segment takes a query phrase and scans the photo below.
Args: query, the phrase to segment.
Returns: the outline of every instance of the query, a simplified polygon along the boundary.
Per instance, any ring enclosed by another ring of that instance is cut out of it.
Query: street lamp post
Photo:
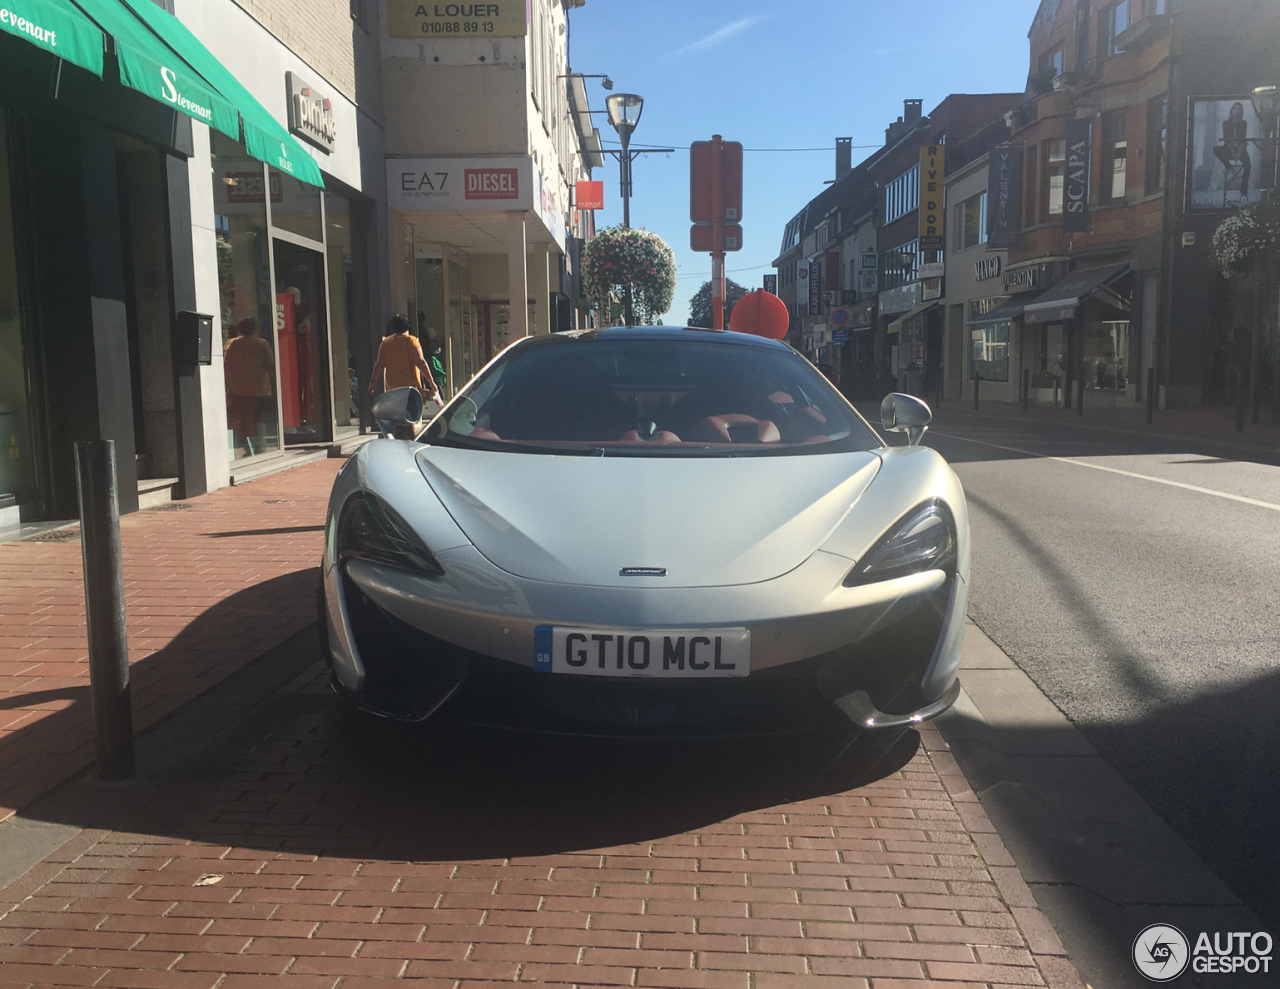
[[[619,156],[621,191],[623,202],[623,224],[626,229],[630,228],[631,165],[633,158],[629,147],[630,137],[638,123],[643,109],[643,97],[628,93],[616,93],[605,99],[610,121],[619,135],[622,150]],[[629,327],[634,324],[632,281],[628,277],[625,301],[625,325]]]
[[[1263,135],[1271,138],[1272,173],[1266,201],[1273,208],[1280,205],[1280,86],[1272,84],[1255,88],[1251,94],[1254,110],[1265,129]],[[1252,422],[1257,424],[1259,417],[1257,384],[1260,373],[1262,343],[1261,339],[1262,319],[1256,318],[1251,343],[1251,362],[1249,386],[1249,402]],[[1259,296],[1259,304],[1255,306],[1255,312],[1260,318],[1262,310],[1261,300],[1267,284],[1267,274],[1259,264],[1256,279],[1256,290]],[[1274,384],[1272,390],[1273,418],[1280,422],[1280,396]],[[1280,334],[1280,312],[1278,312],[1276,327]]]

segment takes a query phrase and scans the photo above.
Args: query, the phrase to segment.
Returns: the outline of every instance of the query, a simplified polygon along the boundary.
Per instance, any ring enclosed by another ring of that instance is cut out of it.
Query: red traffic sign
[[[700,224],[691,227],[691,250],[700,253],[723,251],[737,251],[742,249],[743,239],[743,231],[740,224],[723,224],[723,243],[718,246],[713,243],[713,226],[709,224]]]
[[[850,311],[844,307],[840,307],[835,309],[830,313],[829,320],[831,324],[838,327],[842,327],[847,325],[850,319]]]
[[[578,181],[575,185],[575,201],[574,206],[580,211],[593,210],[604,210],[604,181]]]
[[[690,145],[690,220],[694,223],[712,223],[717,219],[713,215],[712,153],[713,142],[699,141]],[[719,167],[723,215],[720,220],[730,223],[741,221],[743,214],[743,145],[739,142],[720,142],[721,149]]]
[[[788,306],[777,296],[762,289],[758,289],[744,295],[734,306],[730,319],[730,330],[778,340],[785,338],[790,321]]]

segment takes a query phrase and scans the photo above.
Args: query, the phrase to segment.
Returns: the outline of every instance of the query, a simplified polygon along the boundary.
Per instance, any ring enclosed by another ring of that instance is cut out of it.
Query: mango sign
[[[790,319],[787,305],[777,296],[762,289],[758,289],[744,295],[733,308],[730,318],[730,330],[777,340],[785,338],[789,327]]]

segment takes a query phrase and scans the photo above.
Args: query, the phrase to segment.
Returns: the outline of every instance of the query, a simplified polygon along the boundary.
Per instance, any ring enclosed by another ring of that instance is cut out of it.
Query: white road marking
[[[1026,450],[950,434],[933,431],[934,435],[1024,455],[1116,474],[1209,495],[1275,511],[1280,511],[1280,505],[1199,486],[1091,463],[1073,458],[1050,456]]]

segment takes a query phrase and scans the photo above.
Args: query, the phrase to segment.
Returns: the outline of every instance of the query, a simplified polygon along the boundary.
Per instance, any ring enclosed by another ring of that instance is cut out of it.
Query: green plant
[[[690,301],[690,312],[688,326],[695,327],[710,328],[712,324],[712,310],[711,281],[706,281]],[[725,324],[727,328],[733,308],[740,299],[748,292],[746,288],[731,279],[726,279],[724,311]]]
[[[1280,259],[1280,208],[1259,206],[1239,210],[1219,223],[1213,235],[1210,250],[1210,259],[1228,279],[1246,276],[1253,271],[1255,263],[1260,260],[1270,266]]]
[[[674,295],[676,266],[673,251],[658,235],[643,229],[612,227],[599,231],[587,244],[583,255],[582,272],[584,293],[600,314],[610,313],[610,300],[625,300],[627,287],[631,287],[633,311],[639,323],[650,322],[669,310]]]

